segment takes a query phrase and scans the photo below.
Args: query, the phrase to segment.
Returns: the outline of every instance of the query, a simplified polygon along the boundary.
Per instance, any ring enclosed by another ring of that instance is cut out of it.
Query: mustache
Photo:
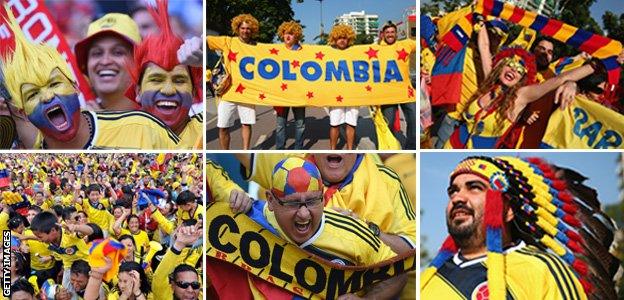
[[[469,213],[473,215],[474,215],[474,209],[473,209],[469,207],[463,202],[458,202],[454,204],[449,214],[449,217],[453,215],[456,211],[460,209],[464,210]]]

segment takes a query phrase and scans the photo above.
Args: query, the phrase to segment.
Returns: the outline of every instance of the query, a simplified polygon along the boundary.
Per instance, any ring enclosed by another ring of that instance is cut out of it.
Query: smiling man
[[[607,252],[613,237],[603,239],[611,226],[611,220],[599,210],[599,204],[594,194],[591,206],[584,197],[591,189],[583,185],[577,172],[552,166],[538,158],[523,159],[508,157],[493,158],[487,157],[469,157],[460,163],[451,174],[447,192],[449,200],[446,207],[446,220],[449,236],[428,268],[421,275],[421,299],[616,299],[612,279],[620,262]],[[600,236],[601,242],[595,241],[589,236]],[[595,253],[601,253],[601,259],[596,260]],[[615,268],[608,265],[615,261]],[[575,173],[574,179],[567,175]],[[599,227],[602,231],[596,234]]]
[[[13,15],[9,13],[9,26],[14,33],[16,45],[14,52],[2,58],[2,70],[11,99],[9,105],[13,109],[22,113],[40,130],[33,148],[72,149],[112,148],[155,149],[176,149],[179,138],[154,116],[140,112],[97,112],[81,111],[77,88],[66,62],[55,49],[47,45],[30,43],[23,34]]]
[[[180,137],[180,148],[191,149],[195,147],[202,148],[203,128],[203,117],[201,112],[189,117],[189,112],[194,99],[201,99],[201,83],[202,71],[200,67],[192,67],[181,64],[178,60],[177,51],[184,41],[172,32],[167,11],[167,1],[159,0],[157,10],[150,6],[148,10],[161,30],[156,34],[151,34],[140,44],[135,48],[134,63],[131,74],[138,86],[138,93],[137,100],[141,103],[142,109],[154,115],[160,119]]]

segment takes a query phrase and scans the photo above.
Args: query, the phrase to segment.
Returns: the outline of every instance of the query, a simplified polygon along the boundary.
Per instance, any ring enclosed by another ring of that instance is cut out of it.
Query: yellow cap
[[[177,182],[177,181],[172,184],[173,189],[177,189],[180,185],[180,182]]]
[[[134,21],[128,15],[119,13],[110,13],[105,15],[101,18],[91,23],[88,28],[87,37],[82,40],[75,45],[75,51],[80,70],[85,74],[87,74],[87,63],[88,51],[93,41],[99,36],[107,34],[114,35],[128,42],[133,46],[141,42],[141,39],[138,27]]]

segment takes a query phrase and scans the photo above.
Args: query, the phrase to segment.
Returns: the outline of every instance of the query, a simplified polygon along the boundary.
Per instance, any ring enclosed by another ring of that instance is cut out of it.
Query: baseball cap
[[[93,41],[97,38],[104,35],[114,35],[128,42],[133,46],[141,42],[141,39],[137,25],[128,15],[119,13],[110,13],[105,15],[101,18],[91,23],[88,28],[87,37],[80,41],[75,46],[75,53],[80,70],[85,74],[87,73],[87,65],[88,51]]]

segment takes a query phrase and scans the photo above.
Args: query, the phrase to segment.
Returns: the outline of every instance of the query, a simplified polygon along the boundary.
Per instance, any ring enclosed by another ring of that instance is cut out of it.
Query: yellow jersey
[[[360,218],[367,222],[374,222],[383,232],[399,236],[413,249],[416,244],[416,223],[415,213],[408,195],[398,175],[388,167],[377,164],[371,155],[359,154],[354,169],[331,196],[325,207],[337,207],[351,210]],[[251,170],[245,170],[245,178],[256,182],[262,187],[266,189],[270,188],[271,177],[274,166],[288,155],[280,154],[263,154],[252,154],[251,161]],[[324,194],[332,187],[324,186]],[[305,155],[295,154],[296,156],[305,157]]]
[[[79,260],[83,260],[88,261],[88,252],[89,248],[84,240],[73,233],[67,233],[64,229],[60,229],[61,231],[61,241],[59,246],[48,244],[48,248],[52,253],[52,254],[55,259],[63,262],[63,268],[67,269],[71,268],[71,264],[75,261]]]
[[[82,206],[83,211],[86,213],[89,219],[89,222],[97,224],[102,230],[109,230],[110,226],[114,223],[114,217],[105,207],[105,202],[109,202],[105,199],[101,199],[105,201],[99,203],[95,206],[90,203],[88,199],[83,199]]]
[[[491,149],[495,148],[498,141],[511,127],[513,123],[507,116],[501,117],[497,111],[487,110],[481,106],[478,100],[470,103],[465,111],[461,114],[463,122],[459,126],[453,136],[445,143],[445,149],[461,148],[472,149]]]
[[[46,262],[41,262],[39,257],[51,256],[52,252],[48,248],[48,244],[42,242],[37,240],[27,240],[26,242],[29,248],[30,252],[30,265],[32,269],[37,271],[46,270],[50,269],[54,267],[54,258]],[[24,231],[24,235],[34,235],[30,229]]]
[[[505,278],[507,289],[507,299],[534,299],[553,300],[564,299],[583,300],[588,299],[582,286],[568,265],[556,256],[538,249],[532,246],[527,246],[523,242],[518,245],[505,250]],[[420,291],[420,299],[446,299],[450,300],[469,299],[474,300],[487,299],[486,295],[489,293],[487,282],[487,265],[485,257],[469,260],[462,259],[460,254],[456,254],[452,259],[446,262]]]
[[[195,149],[195,145],[204,145],[200,142],[203,138],[203,113],[199,113],[192,116],[182,132],[179,134],[180,141],[178,145],[179,149]]]
[[[235,189],[243,191],[235,182],[231,180],[227,172],[221,166],[210,160],[206,160],[206,182],[207,186],[208,202],[214,201],[223,202],[229,202],[229,198],[231,191]]]
[[[100,111],[96,112],[88,111],[81,112],[88,118],[93,126],[90,138],[85,148],[90,149],[146,149],[150,150],[159,149],[179,149],[180,138],[174,133],[160,120],[147,112],[141,111]],[[43,139],[43,135],[39,132],[33,147],[36,149],[45,149],[46,147]]]

